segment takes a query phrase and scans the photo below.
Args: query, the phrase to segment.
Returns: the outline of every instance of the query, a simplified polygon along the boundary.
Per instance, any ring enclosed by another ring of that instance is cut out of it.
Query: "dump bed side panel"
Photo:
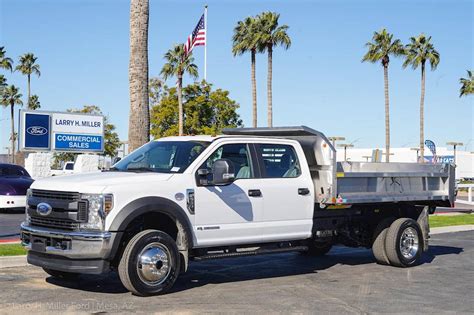
[[[445,206],[452,206],[454,203],[454,167],[450,164],[426,164],[404,163],[374,163],[352,162],[339,162],[337,165],[337,197],[332,203],[347,204],[391,202],[404,202],[408,201],[423,205],[423,204]]]

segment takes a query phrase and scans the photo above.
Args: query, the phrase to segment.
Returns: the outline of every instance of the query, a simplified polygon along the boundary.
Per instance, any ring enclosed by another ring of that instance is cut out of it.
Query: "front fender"
[[[192,225],[183,208],[182,208],[176,203],[168,199],[161,197],[144,197],[135,200],[126,205],[117,214],[110,225],[109,232],[124,232],[126,228],[134,219],[143,214],[151,212],[162,213],[168,216],[175,221],[181,226],[185,234],[186,244],[189,249],[193,247],[193,240]]]

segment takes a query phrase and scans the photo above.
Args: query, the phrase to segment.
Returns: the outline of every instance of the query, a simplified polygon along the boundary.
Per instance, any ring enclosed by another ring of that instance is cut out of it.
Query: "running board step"
[[[214,259],[229,258],[247,256],[252,256],[270,254],[283,253],[287,252],[300,251],[307,251],[309,247],[305,246],[296,246],[292,247],[279,248],[269,249],[260,249],[252,251],[233,252],[229,253],[221,253],[209,254],[201,256],[194,257],[194,261],[200,261]]]

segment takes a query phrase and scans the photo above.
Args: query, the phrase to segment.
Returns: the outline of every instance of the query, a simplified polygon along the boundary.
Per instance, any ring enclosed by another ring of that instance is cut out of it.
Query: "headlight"
[[[103,230],[105,222],[105,218],[108,213],[112,210],[113,204],[113,196],[109,194],[104,195],[102,194],[82,194],[81,199],[88,201],[88,219],[86,223],[81,223],[80,226],[81,229]]]

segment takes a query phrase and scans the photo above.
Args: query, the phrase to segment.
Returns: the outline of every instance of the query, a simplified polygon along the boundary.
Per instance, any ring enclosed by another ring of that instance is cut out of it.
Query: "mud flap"
[[[421,212],[417,220],[417,222],[419,225],[422,231],[423,237],[423,252],[427,252],[429,248],[429,242],[430,234],[429,236],[430,231],[428,215],[429,211],[429,207],[425,206]]]

